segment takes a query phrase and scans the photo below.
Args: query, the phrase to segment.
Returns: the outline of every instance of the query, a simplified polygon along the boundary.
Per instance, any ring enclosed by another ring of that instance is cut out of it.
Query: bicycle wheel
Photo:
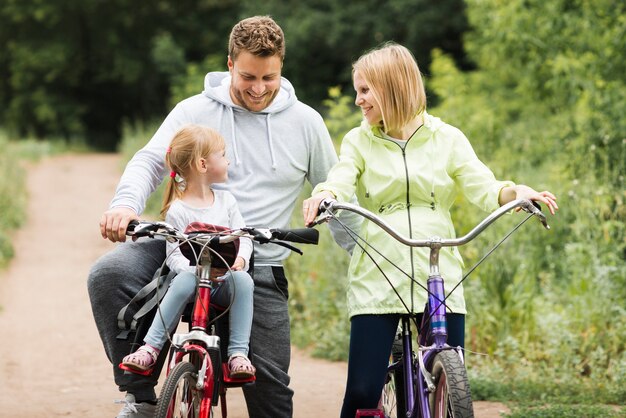
[[[189,362],[181,362],[175,366],[168,376],[165,382],[157,403],[155,418],[199,418],[200,407],[202,394],[196,387],[197,379],[197,372],[195,367]]]
[[[431,417],[436,418],[474,418],[471,396],[469,385],[465,367],[458,355],[454,350],[445,350],[438,353],[434,358],[430,372],[431,372],[436,388],[434,392],[429,395]]]
[[[385,385],[382,392],[380,409],[382,409],[386,418],[393,418],[404,417],[406,409],[405,403],[404,382],[404,369],[400,367],[389,371],[388,373]],[[402,359],[402,340],[396,339],[393,344],[392,351],[390,358],[390,364],[396,363]]]

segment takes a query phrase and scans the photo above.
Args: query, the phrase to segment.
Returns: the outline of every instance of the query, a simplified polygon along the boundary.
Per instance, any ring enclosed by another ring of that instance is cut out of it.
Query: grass
[[[87,149],[81,142],[74,142],[70,144],[60,140],[38,140],[29,138],[21,139],[12,138],[5,132],[0,129],[0,268],[4,268],[14,255],[14,249],[12,243],[12,232],[24,223],[28,197],[26,186],[27,169],[25,165],[26,162],[35,162],[44,157],[66,151],[71,150],[75,152],[81,152]]]
[[[551,405],[519,406],[514,407],[511,413],[503,415],[508,418],[622,418],[626,416],[626,410],[617,407],[593,405],[572,405],[555,404]]]

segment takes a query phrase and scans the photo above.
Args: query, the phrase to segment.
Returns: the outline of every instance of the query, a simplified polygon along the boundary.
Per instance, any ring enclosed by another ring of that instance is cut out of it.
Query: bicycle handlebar
[[[452,239],[445,239],[438,237],[434,237],[424,240],[418,240],[406,238],[388,224],[381,218],[373,213],[359,206],[348,203],[340,203],[334,200],[327,199],[320,202],[320,213],[327,211],[333,214],[339,210],[347,210],[356,213],[365,218],[373,222],[384,230],[395,239],[408,246],[417,247],[451,247],[463,245],[472,240],[500,217],[509,211],[519,208],[539,218],[541,222],[546,229],[550,229],[545,216],[536,203],[525,199],[520,199],[512,201],[504,205],[489,215],[468,233],[464,236]],[[331,216],[322,216],[313,224],[318,224],[329,220]]]
[[[283,244],[282,241],[317,245],[319,240],[319,231],[312,228],[290,229],[245,227],[228,232],[214,233],[200,233],[194,232],[193,236],[183,233],[172,226],[164,222],[151,222],[132,220],[127,227],[126,235],[138,237],[146,237],[163,236],[180,241],[192,240],[199,241],[205,241],[218,240],[219,243],[227,243],[241,237],[245,238],[249,238],[262,244],[268,243]],[[286,248],[294,249],[288,246]]]

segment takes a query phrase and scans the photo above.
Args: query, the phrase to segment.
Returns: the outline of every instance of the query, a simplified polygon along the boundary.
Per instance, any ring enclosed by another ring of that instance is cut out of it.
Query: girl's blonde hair
[[[225,142],[223,137],[215,130],[205,126],[195,125],[186,125],[176,132],[167,150],[165,159],[166,165],[171,172],[164,194],[161,215],[164,218],[171,204],[174,200],[182,197],[186,187],[185,179],[194,168],[198,160],[202,158],[206,158],[211,154],[221,151],[225,148]]]
[[[381,109],[383,124],[382,128],[386,132],[398,130],[406,125],[416,116],[424,112],[426,108],[426,95],[421,73],[413,54],[405,47],[392,42],[388,42],[379,47],[364,54],[353,65],[353,75],[356,70],[364,79]]]

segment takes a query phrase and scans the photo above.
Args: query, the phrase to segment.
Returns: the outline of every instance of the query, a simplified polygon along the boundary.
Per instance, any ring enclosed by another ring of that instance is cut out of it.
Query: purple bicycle
[[[396,240],[408,246],[430,248],[430,269],[426,287],[428,298],[423,314],[408,313],[401,316],[399,330],[391,352],[386,382],[383,389],[378,409],[357,411],[356,417],[403,418],[470,418],[474,416],[469,384],[465,368],[463,350],[459,347],[453,347],[447,344],[446,297],[456,289],[446,293],[444,289],[444,280],[439,271],[439,253],[441,248],[465,245],[475,238],[505,213],[518,208],[529,214],[518,227],[531,217],[537,216],[545,228],[549,229],[545,216],[537,205],[529,200],[515,200],[494,211],[464,236],[453,239],[445,239],[438,237],[422,240],[408,239],[402,236],[377,215],[356,205],[327,200],[321,203],[319,212],[326,211],[317,220],[316,225],[334,218],[337,211],[346,210],[356,213],[376,224]],[[411,328],[412,321],[418,329],[417,347],[414,351]],[[352,231],[348,231],[358,243],[365,242]],[[416,320],[421,315],[421,323]]]

